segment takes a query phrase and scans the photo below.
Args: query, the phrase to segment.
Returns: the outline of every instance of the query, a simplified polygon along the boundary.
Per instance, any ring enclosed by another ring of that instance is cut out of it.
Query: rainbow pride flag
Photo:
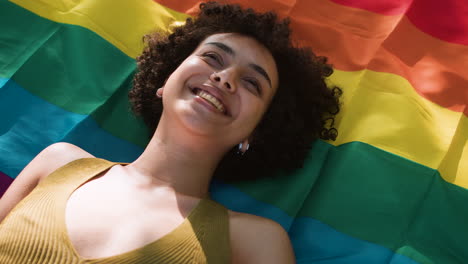
[[[252,0],[232,1],[261,11],[274,10],[282,16],[290,16],[295,37],[299,45],[310,45],[317,54],[327,56],[337,69],[328,81],[343,88],[343,110],[335,122],[340,134],[335,142],[316,141],[304,168],[289,176],[234,184],[215,182],[212,186],[212,197],[230,209],[256,214],[276,220],[290,233],[298,263],[343,264],[389,263],[394,264],[435,264],[468,263],[468,2],[464,0]],[[14,0],[0,2],[0,195],[26,164],[41,150],[52,143],[62,141],[73,143],[100,157],[114,161],[131,162],[142,152],[148,137],[143,124],[130,113],[127,95],[135,69],[135,58],[142,49],[142,36],[155,29],[167,30],[170,24],[183,21],[195,12],[199,2],[193,0],[171,1],[167,0]]]

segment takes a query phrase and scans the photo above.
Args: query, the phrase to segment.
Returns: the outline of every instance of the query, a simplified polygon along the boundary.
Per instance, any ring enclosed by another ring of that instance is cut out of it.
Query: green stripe
[[[308,161],[303,169],[289,176],[273,179],[267,179],[256,182],[235,184],[241,190],[261,201],[277,206],[292,216],[303,216],[315,218],[346,234],[387,247],[394,251],[412,258],[422,263],[432,263],[425,257],[429,256],[436,263],[463,263],[459,258],[468,259],[468,252],[465,247],[468,243],[468,190],[443,181],[437,171],[363,143],[355,142],[336,147],[324,142],[320,141],[315,144]],[[466,254],[461,256],[451,254]]]
[[[67,25],[62,25],[39,47],[32,47],[37,50],[12,77],[17,83],[26,88],[32,93],[66,110],[80,114],[90,114],[107,100],[122,84],[135,69],[134,61],[94,33],[77,26]]]
[[[90,114],[102,128],[116,136],[143,147],[147,144],[148,140],[146,129],[143,123],[131,114],[127,94],[136,65],[134,60],[93,32],[78,26],[56,23],[40,17],[20,7],[3,0],[0,4],[0,22],[3,26],[1,43],[7,43],[6,49],[0,49],[0,61],[5,66],[0,69],[0,76],[10,78],[33,94],[68,111],[80,114]]]
[[[147,144],[149,140],[149,135],[146,127],[141,119],[137,119],[131,111],[128,96],[128,90],[131,88],[133,75],[129,75],[127,78],[111,97],[98,109],[91,114],[93,118],[104,130],[108,131],[113,135],[131,142],[144,148]]]
[[[6,78],[10,78],[16,71],[46,40],[58,30],[59,25],[53,22],[41,18],[32,13],[17,6],[7,1],[0,1],[0,22],[2,34],[0,34],[0,77]]]

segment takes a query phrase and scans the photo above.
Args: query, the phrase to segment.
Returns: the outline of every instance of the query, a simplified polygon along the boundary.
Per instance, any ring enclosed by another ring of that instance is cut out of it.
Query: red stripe
[[[339,4],[351,7],[356,8],[367,10],[372,12],[381,14],[386,15],[399,15],[403,14],[407,11],[413,0],[330,0]]]
[[[7,175],[1,172],[0,173],[0,197],[2,196],[12,182],[14,180]]]
[[[445,41],[464,45],[468,45],[468,0],[415,0],[406,14],[410,21],[414,24],[422,31]]]

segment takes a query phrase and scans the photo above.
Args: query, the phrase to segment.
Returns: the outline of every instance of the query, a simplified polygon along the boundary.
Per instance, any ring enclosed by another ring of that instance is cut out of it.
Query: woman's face
[[[167,117],[196,135],[209,137],[212,142],[227,149],[247,139],[260,121],[275,93],[278,85],[278,75],[275,62],[270,52],[262,45],[254,39],[239,34],[229,33],[211,35],[205,39],[191,55],[184,60],[181,64],[170,76],[164,86],[163,102],[164,106],[163,116]]]

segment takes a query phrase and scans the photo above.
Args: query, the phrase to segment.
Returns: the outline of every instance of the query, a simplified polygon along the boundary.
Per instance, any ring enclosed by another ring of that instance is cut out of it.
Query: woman
[[[195,20],[188,19],[184,26],[177,28],[167,37],[156,33],[146,37],[146,48],[138,60],[138,71],[134,79],[134,86],[129,95],[135,112],[143,117],[152,133],[151,141],[139,158],[130,164],[120,164],[98,159],[78,147],[65,143],[57,143],[46,148],[26,166],[0,201],[0,259],[2,263],[294,263],[294,255],[286,232],[275,222],[256,216],[230,211],[208,198],[209,183],[214,176],[228,180],[262,177],[277,169],[290,170],[301,166],[311,142],[319,137],[329,139],[335,136],[337,130],[324,128],[326,121],[331,120],[338,111],[339,88],[328,89],[323,79],[332,73],[325,60],[304,49],[296,48],[291,44],[288,21],[279,21],[273,13],[261,14],[232,5],[221,5],[212,2],[200,5],[200,13]]]

